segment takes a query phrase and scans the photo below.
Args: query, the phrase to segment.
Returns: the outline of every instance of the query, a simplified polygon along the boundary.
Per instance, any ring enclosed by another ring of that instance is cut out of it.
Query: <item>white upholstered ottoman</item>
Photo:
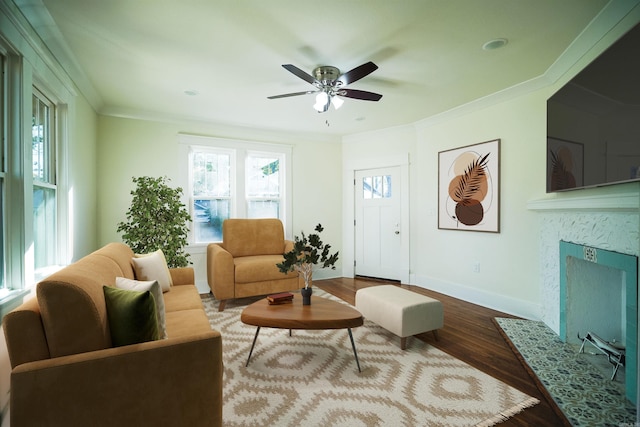
[[[366,319],[370,320],[400,337],[400,348],[404,350],[406,346],[406,338],[420,333],[432,331],[437,340],[437,329],[443,328],[443,308],[440,301],[419,294],[393,285],[382,285],[359,289],[356,293],[355,304],[356,308]]]

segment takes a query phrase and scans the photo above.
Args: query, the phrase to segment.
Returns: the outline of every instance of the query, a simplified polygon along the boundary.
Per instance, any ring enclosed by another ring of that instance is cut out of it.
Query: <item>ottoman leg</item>
[[[401,337],[400,340],[400,346],[401,350],[405,350],[406,348],[406,343],[407,337]]]

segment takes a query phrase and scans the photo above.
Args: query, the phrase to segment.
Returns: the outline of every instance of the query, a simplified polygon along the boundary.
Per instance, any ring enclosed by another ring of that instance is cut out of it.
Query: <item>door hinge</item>
[[[354,267],[356,267],[356,260],[354,260]]]

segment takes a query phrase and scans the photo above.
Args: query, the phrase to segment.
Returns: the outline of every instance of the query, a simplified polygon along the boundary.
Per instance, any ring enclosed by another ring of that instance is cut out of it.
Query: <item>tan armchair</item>
[[[218,311],[223,311],[227,300],[237,298],[269,294],[300,289],[305,286],[303,280],[296,272],[282,274],[275,265],[283,260],[283,254],[293,249],[293,242],[284,238],[284,231],[282,223],[279,219],[228,219],[223,222],[223,242],[209,244],[207,250],[207,275],[208,283],[213,294],[220,302]]]

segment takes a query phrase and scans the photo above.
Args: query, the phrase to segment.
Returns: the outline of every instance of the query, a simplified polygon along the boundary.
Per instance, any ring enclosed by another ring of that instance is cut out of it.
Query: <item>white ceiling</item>
[[[542,76],[609,1],[605,0],[325,0],[321,2],[291,0],[14,0],[99,114],[201,121],[218,124],[294,133],[321,134],[334,137],[411,123]],[[288,62],[310,73],[318,65],[332,65],[344,72],[368,61],[376,63],[380,69],[348,87],[383,94],[379,102],[347,99],[341,110],[316,113],[312,94],[268,101],[267,96],[313,89],[309,84],[280,67]],[[508,38],[508,45],[498,50],[482,50],[483,43],[496,38]],[[184,91],[193,91],[198,94],[190,97]]]

